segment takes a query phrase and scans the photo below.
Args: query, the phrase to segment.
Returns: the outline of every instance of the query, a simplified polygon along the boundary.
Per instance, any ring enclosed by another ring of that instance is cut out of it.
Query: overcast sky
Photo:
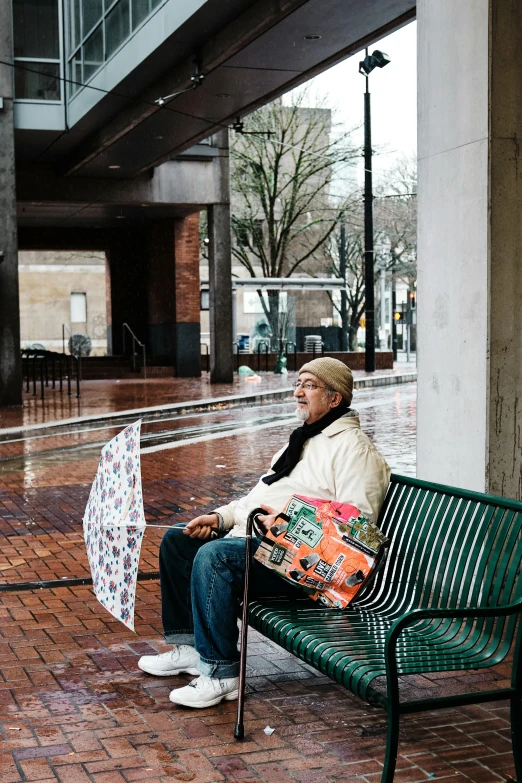
[[[379,49],[389,55],[391,62],[382,69],[376,68],[370,75],[372,130],[372,147],[379,152],[373,159],[374,183],[378,180],[381,171],[392,166],[396,157],[416,155],[416,22],[414,21],[368,48],[371,55],[374,49]],[[346,129],[363,123],[363,95],[365,88],[365,79],[358,71],[358,63],[364,56],[364,51],[358,53],[310,81],[309,86],[313,95],[329,97],[328,105],[336,109],[336,120],[344,125]],[[363,145],[363,132],[361,128],[354,137],[357,144]],[[363,159],[357,178],[361,182],[363,174]],[[291,102],[291,92],[285,98],[285,102]]]

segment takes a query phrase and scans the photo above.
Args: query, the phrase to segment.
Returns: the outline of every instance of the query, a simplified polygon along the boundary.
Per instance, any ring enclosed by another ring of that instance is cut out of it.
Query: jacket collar
[[[331,437],[339,433],[349,429],[353,429],[357,428],[360,429],[360,418],[356,411],[350,410],[349,412],[335,421],[324,429],[321,434]]]

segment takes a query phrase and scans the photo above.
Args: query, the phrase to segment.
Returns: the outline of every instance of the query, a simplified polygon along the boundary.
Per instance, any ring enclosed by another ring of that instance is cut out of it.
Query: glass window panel
[[[85,323],[87,320],[87,312],[86,293],[71,293],[70,308],[70,319],[72,323]]]
[[[103,15],[103,0],[82,0],[82,11],[83,37],[86,37],[93,28],[101,19]]]
[[[108,13],[105,23],[106,47],[106,59],[109,58],[130,35],[130,17],[129,0],[119,0],[116,6]]]
[[[60,74],[60,67],[59,63],[45,63],[31,62],[29,63],[20,63],[21,67],[15,69],[15,99],[43,100],[48,100],[59,101],[61,97],[59,76]],[[23,70],[26,68],[32,70]]]
[[[134,31],[146,18],[150,12],[150,0],[132,0],[132,27]]]
[[[73,71],[72,76],[74,83],[75,81],[74,88],[75,92],[81,88],[83,82],[82,73],[82,59],[81,50],[74,56],[73,63]]]
[[[103,24],[99,26],[90,37],[85,44],[83,48],[83,61],[84,65],[83,72],[83,80],[88,81],[103,63]]]
[[[13,0],[14,50],[15,57],[47,58],[54,59],[59,57],[58,0]]]
[[[151,9],[152,9],[159,5],[164,1],[162,0],[151,0]]]
[[[70,50],[74,50],[79,44],[81,40],[81,0],[70,0],[69,8],[70,26]]]
[[[70,65],[70,76],[71,82],[69,86],[70,88],[70,94],[73,95],[79,90],[82,83],[82,70],[81,49],[73,58]]]

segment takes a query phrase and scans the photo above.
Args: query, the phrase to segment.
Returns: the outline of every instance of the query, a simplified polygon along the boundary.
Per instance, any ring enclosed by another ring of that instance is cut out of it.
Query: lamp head
[[[382,68],[390,62],[390,56],[379,50],[375,50],[371,55],[367,55],[363,60],[359,62],[359,71],[362,75],[367,76],[377,67]]]
[[[374,50],[372,56],[376,63],[377,67],[381,68],[387,65],[390,61],[390,57],[382,51],[378,50]]]
[[[365,76],[368,76],[375,66],[373,63],[373,56],[367,55],[363,60],[359,62],[359,73]]]

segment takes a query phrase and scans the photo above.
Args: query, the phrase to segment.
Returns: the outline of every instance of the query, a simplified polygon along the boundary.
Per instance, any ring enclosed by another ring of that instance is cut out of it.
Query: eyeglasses
[[[296,390],[301,387],[307,391],[311,391],[317,389],[325,389],[329,387],[317,385],[309,381],[300,382],[302,381],[295,381],[292,387]]]

